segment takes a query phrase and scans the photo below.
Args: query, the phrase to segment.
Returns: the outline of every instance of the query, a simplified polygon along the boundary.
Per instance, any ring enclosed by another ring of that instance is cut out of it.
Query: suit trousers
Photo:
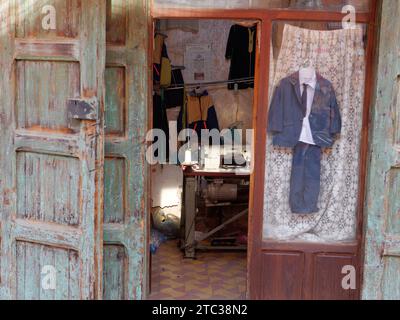
[[[320,190],[321,158],[322,151],[321,147],[300,142],[294,147],[293,154],[289,200],[292,213],[303,214],[311,214],[319,211],[318,206],[317,206]]]

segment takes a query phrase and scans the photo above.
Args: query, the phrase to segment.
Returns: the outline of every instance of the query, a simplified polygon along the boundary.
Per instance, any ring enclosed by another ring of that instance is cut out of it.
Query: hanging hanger
[[[312,65],[310,59],[305,59],[302,64],[301,67],[302,69],[306,69],[312,67]]]

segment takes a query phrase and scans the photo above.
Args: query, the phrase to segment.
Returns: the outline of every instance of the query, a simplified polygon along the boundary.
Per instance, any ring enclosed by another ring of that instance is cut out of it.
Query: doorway
[[[149,299],[245,299],[247,294],[247,257],[250,181],[252,162],[253,115],[256,62],[258,55],[257,34],[258,24],[255,20],[181,19],[154,20],[152,55],[153,81],[152,128],[158,130],[153,136],[152,154],[154,162],[151,168],[151,190],[149,215],[150,235],[149,243],[151,259],[149,264],[150,290]],[[164,133],[165,138],[159,138],[158,133]],[[169,141],[164,148],[162,141]],[[202,136],[208,132],[211,137]]]

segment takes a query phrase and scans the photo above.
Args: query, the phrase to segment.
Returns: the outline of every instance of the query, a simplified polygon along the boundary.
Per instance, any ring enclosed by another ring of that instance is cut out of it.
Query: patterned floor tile
[[[184,259],[182,253],[177,246],[176,241],[169,241],[160,246],[155,255],[152,256],[152,292],[148,299],[155,300],[194,300],[211,299],[230,300],[245,299],[246,291],[246,253],[242,252],[199,252],[196,260],[188,259]]]

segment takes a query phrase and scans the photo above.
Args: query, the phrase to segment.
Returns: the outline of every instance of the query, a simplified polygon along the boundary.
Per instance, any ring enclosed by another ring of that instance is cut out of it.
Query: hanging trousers
[[[294,147],[290,186],[290,193],[289,200],[292,213],[303,214],[308,214],[318,212],[319,210],[317,206],[320,190],[321,158],[321,147],[300,142]]]

